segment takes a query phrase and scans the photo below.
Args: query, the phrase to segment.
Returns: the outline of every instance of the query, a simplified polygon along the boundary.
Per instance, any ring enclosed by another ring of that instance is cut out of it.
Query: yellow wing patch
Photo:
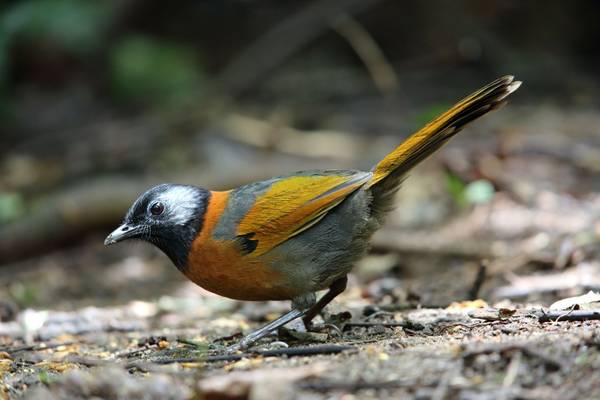
[[[365,172],[358,172],[351,175],[306,175],[288,177],[276,182],[261,196],[257,198],[254,204],[238,226],[238,235],[248,235],[254,233],[252,240],[258,240],[257,248],[250,254],[257,256],[267,252],[277,245],[307,229],[316,223],[325,216],[327,212],[344,200],[348,195],[366,183],[373,174]]]

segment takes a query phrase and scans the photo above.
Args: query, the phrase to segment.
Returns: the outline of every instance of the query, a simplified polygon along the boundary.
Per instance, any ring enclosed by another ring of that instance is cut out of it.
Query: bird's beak
[[[134,226],[126,224],[123,224],[116,229],[110,234],[105,238],[104,244],[107,246],[124,240],[138,236],[142,230],[142,228],[138,226]]]

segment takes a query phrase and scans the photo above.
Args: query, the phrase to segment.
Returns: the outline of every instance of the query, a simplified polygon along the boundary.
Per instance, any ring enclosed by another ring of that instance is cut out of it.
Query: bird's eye
[[[156,202],[151,205],[150,210],[151,214],[157,216],[163,213],[165,208],[163,203],[161,202]]]

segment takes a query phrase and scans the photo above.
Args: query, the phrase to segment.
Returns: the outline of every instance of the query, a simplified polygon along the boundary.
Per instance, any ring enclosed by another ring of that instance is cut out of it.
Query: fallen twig
[[[359,390],[373,389],[377,390],[398,388],[405,387],[411,387],[419,385],[419,383],[412,379],[408,380],[393,380],[389,381],[361,382],[362,381],[355,382],[337,381],[323,380],[301,381],[296,386],[303,390],[309,390],[318,392],[341,391],[351,393],[353,393]],[[433,385],[438,382],[432,382],[431,384]]]
[[[377,307],[382,311],[389,312],[396,312],[409,310],[426,309],[443,309],[447,308],[450,304],[423,304],[416,302],[412,302],[408,303],[400,303],[386,304]]]
[[[470,324],[459,322],[441,326],[439,330],[440,334],[444,333],[448,330],[455,327],[460,327],[468,329],[471,329],[483,326],[499,324],[506,324],[512,321],[505,319],[497,319],[497,320],[482,322],[472,323]]]
[[[254,352],[234,354],[213,355],[204,357],[163,358],[156,360],[151,360],[152,363],[159,364],[185,363],[202,362],[237,361],[244,358],[260,356],[265,357],[276,357],[285,356],[289,357],[302,356],[309,356],[325,354],[335,354],[355,348],[354,346],[342,345],[327,345],[323,345],[285,348],[269,350],[259,350]]]
[[[570,321],[579,321],[596,320],[600,320],[600,310],[575,310],[567,311],[561,310],[559,311],[542,311],[537,314],[538,320],[541,323],[549,322]]]
[[[424,326],[422,324],[406,321],[401,322],[362,322],[348,323],[344,324],[342,330],[346,330],[347,328],[356,327],[372,327],[376,326],[391,327],[389,328],[396,327],[400,327],[413,330],[423,330]]]

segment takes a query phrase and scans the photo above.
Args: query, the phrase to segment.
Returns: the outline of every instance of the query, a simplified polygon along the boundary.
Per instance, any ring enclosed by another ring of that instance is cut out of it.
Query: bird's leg
[[[230,350],[246,349],[259,340],[266,336],[270,333],[290,322],[304,315],[307,310],[302,310],[298,308],[294,308],[275,320],[242,338],[238,344],[231,347]]]
[[[230,347],[229,350],[233,350],[246,349],[256,342],[272,332],[292,321],[303,316],[316,302],[316,295],[313,293],[306,293],[297,297],[292,300],[292,309],[288,312],[270,323],[242,338],[238,344]]]
[[[345,276],[334,281],[331,285],[328,292],[316,302],[314,293],[308,293],[292,300],[292,310],[266,325],[242,338],[239,343],[229,348],[232,351],[249,348],[254,343],[281,327],[294,320],[301,317],[305,326],[309,327],[313,318],[329,303],[336,297],[346,289],[347,281],[347,277]]]
[[[334,281],[331,285],[328,292],[320,298],[318,302],[317,302],[304,313],[302,319],[307,330],[310,326],[314,317],[320,313],[324,307],[328,304],[336,297],[346,289],[347,283],[347,275]]]

